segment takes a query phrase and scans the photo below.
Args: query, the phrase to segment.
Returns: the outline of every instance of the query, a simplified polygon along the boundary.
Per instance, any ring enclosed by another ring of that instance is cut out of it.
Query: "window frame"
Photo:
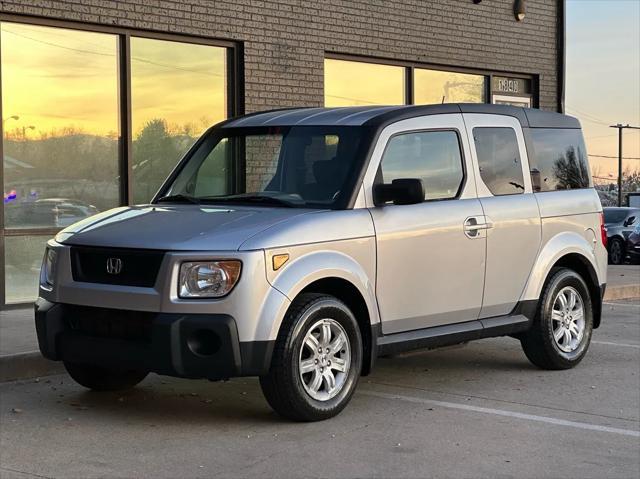
[[[241,115],[244,111],[244,79],[243,46],[241,42],[217,39],[201,36],[96,24],[83,22],[35,17],[0,12],[0,23],[12,23],[87,32],[110,34],[116,36],[118,99],[117,107],[119,132],[118,145],[118,167],[120,174],[119,185],[120,189],[119,206],[131,205],[133,198],[133,155],[131,87],[131,37],[136,37],[225,48],[226,119]],[[25,305],[30,303],[7,303],[6,298],[5,263],[5,237],[26,236],[55,236],[62,228],[55,227],[35,228],[5,228],[5,207],[0,208],[0,273],[2,280],[0,287],[0,310],[10,307]],[[0,185],[4,186],[4,125],[0,123]],[[0,112],[2,112],[2,62],[0,57]]]
[[[520,143],[518,139],[517,129],[515,127],[506,125],[472,125],[469,130],[470,138],[470,146],[474,149],[477,163],[476,168],[477,168],[478,180],[482,182],[483,185],[492,197],[504,197],[522,195],[529,193],[527,190],[527,171],[531,172],[528,159],[528,152],[525,145],[527,168],[525,171],[525,160],[520,149]],[[520,163],[520,168],[522,176],[523,188],[522,192],[503,194],[494,194],[482,176],[480,161],[478,154],[478,150],[475,141],[474,131],[477,129],[508,129],[513,132],[516,142],[516,147],[518,152]]]
[[[467,184],[468,178],[465,155],[462,140],[462,133],[457,128],[451,127],[444,127],[442,128],[420,128],[397,132],[391,135],[388,139],[382,152],[375,176],[373,186],[384,184],[383,178],[382,165],[390,144],[395,137],[411,134],[434,132],[455,132],[458,142],[458,147],[460,154],[460,158],[462,169],[462,178],[455,196],[445,198],[425,199],[419,204],[426,203],[459,200]],[[403,206],[390,204],[386,206]]]

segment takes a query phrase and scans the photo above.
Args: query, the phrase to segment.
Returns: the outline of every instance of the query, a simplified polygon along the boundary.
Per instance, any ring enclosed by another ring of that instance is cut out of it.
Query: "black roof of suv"
[[[580,128],[580,123],[576,118],[558,113],[534,109],[503,105],[481,104],[453,104],[394,106],[368,106],[325,108],[299,108],[274,110],[250,114],[227,120],[217,126],[230,127],[298,126],[365,126],[382,127],[397,121],[420,116],[440,114],[463,113],[471,113],[494,114],[510,116],[518,119],[523,128]]]

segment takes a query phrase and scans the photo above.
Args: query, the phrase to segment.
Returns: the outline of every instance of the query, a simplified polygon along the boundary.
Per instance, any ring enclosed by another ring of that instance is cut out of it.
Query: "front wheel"
[[[122,370],[118,370],[106,368],[94,365],[75,363],[65,361],[64,366],[71,378],[79,384],[89,389],[96,391],[116,391],[129,389],[135,386],[146,377],[148,373],[144,371]]]
[[[270,370],[268,374],[260,378],[261,387],[269,404],[280,416],[299,421],[316,421],[330,418],[341,412],[350,400],[360,376],[362,361],[362,340],[358,324],[353,314],[345,304],[332,296],[316,294],[303,294],[293,302],[284,320],[275,346]]]
[[[609,260],[610,264],[617,265],[623,264],[625,257],[625,248],[623,242],[619,238],[615,238],[611,240],[609,247]]]
[[[563,268],[557,268],[552,270],[543,290],[537,313],[531,328],[521,339],[521,343],[526,356],[535,365],[544,369],[558,370],[572,368],[582,360],[586,353],[591,340],[593,325],[593,317],[592,304],[588,288],[581,276],[571,269]]]

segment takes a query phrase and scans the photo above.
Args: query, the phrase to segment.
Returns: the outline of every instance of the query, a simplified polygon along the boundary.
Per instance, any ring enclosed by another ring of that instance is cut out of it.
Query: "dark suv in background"
[[[626,247],[627,239],[633,231],[635,226],[640,224],[640,209],[631,207],[607,207],[603,209],[604,215],[605,226],[607,230],[609,261],[610,264],[623,264],[626,258],[628,252]]]
[[[636,222],[638,223],[635,227],[633,231],[627,239],[626,250],[627,253],[631,262],[636,263],[640,262],[640,222]]]

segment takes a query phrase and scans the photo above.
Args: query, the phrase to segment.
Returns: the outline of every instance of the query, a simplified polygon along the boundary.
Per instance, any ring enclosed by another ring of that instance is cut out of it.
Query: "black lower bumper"
[[[274,341],[239,342],[235,320],[231,316],[216,314],[175,314],[138,312],[52,303],[39,298],[35,306],[35,318],[38,341],[41,352],[48,359],[154,372],[165,375],[190,378],[224,379],[229,377],[262,375],[268,372]]]

